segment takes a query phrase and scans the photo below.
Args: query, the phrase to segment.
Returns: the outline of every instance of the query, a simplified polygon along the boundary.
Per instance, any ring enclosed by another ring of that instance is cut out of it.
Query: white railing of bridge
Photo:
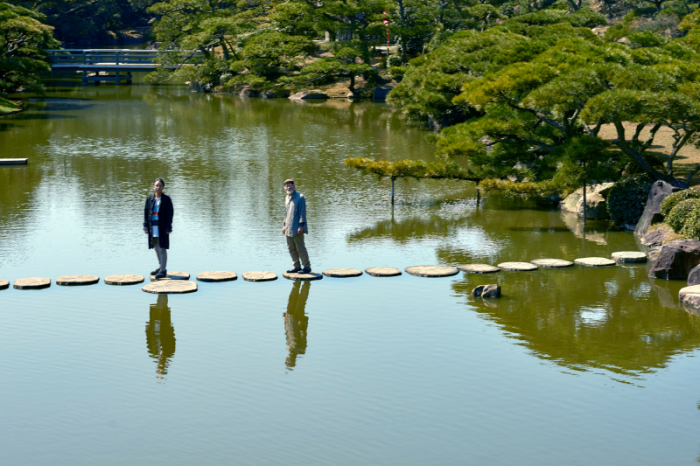
[[[109,49],[65,49],[63,50],[47,50],[49,61],[53,64],[71,64],[80,65],[103,64],[108,63],[116,65],[139,64],[152,64],[157,57],[165,52],[154,50]],[[204,56],[200,51],[183,51],[179,53],[187,54],[192,58],[200,58]]]

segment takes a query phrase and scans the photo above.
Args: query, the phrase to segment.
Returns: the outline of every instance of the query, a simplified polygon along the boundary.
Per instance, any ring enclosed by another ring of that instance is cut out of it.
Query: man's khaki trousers
[[[298,234],[292,237],[286,235],[287,245],[295,268],[301,268],[303,263],[303,268],[309,268],[311,267],[306,247],[304,241],[304,234]]]

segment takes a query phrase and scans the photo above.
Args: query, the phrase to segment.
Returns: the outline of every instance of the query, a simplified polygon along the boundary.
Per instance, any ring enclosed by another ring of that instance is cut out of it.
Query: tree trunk
[[[583,187],[583,221],[584,229],[587,222],[587,215],[586,188],[587,190],[585,181]]]
[[[391,178],[391,203],[393,207],[394,201],[394,185],[395,179],[393,178]]]

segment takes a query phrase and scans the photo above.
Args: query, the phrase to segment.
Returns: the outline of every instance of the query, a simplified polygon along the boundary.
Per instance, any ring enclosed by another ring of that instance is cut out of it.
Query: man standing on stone
[[[154,194],[147,197],[144,210],[144,222],[143,226],[144,230],[148,235],[148,245],[149,249],[155,249],[159,264],[159,268],[151,273],[157,279],[161,279],[167,277],[167,249],[169,249],[169,235],[172,231],[172,223],[174,211],[172,202],[169,196],[162,193],[166,182],[161,178],[157,178],[153,185]]]
[[[286,272],[291,273],[311,273],[311,266],[306,248],[304,242],[304,234],[308,234],[308,228],[306,218],[306,206],[305,197],[300,193],[295,190],[295,183],[291,178],[284,181],[284,187],[287,194],[285,200],[285,215],[282,232],[286,236],[287,244],[293,262],[294,268]]]

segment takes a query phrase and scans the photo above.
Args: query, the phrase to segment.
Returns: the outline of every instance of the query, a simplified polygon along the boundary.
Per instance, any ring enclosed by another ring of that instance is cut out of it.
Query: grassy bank
[[[0,96],[0,116],[7,114],[14,113],[18,112],[22,110],[22,106],[21,102],[17,101],[11,101]]]

